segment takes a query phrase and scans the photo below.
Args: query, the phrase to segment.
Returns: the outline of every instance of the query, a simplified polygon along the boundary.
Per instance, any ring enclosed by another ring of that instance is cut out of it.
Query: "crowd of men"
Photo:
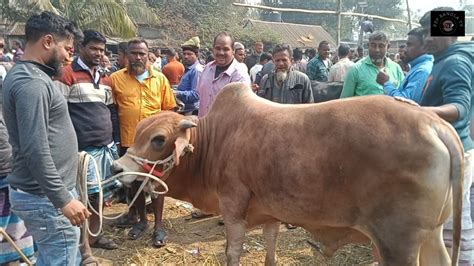
[[[4,53],[4,44],[0,43],[0,61],[9,63],[0,64],[0,78],[3,82],[3,114],[5,122],[0,119],[0,192],[4,199],[0,218],[5,217],[17,242],[23,241],[21,247],[27,256],[34,256],[33,240],[37,248],[37,265],[60,265],[98,263],[92,254],[91,248],[115,249],[120,246],[101,234],[96,237],[88,237],[79,251],[80,226],[88,219],[92,232],[100,229],[99,217],[80,202],[76,191],[78,160],[78,152],[85,151],[97,162],[88,164],[87,181],[105,180],[111,176],[110,165],[116,159],[125,154],[134,141],[135,129],[139,121],[162,111],[173,111],[203,117],[209,112],[216,97],[225,85],[234,82],[249,84],[256,94],[271,101],[284,104],[314,103],[311,81],[343,83],[340,98],[381,94],[404,97],[437,114],[455,127],[463,144],[465,152],[465,175],[461,264],[472,265],[474,261],[474,247],[472,182],[473,146],[470,129],[472,111],[474,47],[472,42],[458,43],[455,37],[432,37],[429,31],[430,12],[424,15],[420,22],[422,26],[408,32],[407,42],[392,59],[388,56],[389,40],[385,33],[376,30],[369,36],[367,57],[360,46],[356,54],[346,45],[338,46],[337,55],[331,56],[330,42],[322,41],[316,49],[294,49],[285,43],[266,48],[262,42],[256,42],[251,53],[229,33],[223,32],[214,37],[211,53],[203,53],[199,38],[195,36],[178,47],[166,49],[163,56],[160,49],[151,49],[145,40],[136,38],[119,44],[115,62],[111,64],[112,55],[106,51],[106,39],[102,33],[94,30],[79,31],[75,24],[55,14],[45,12],[30,18],[26,24],[26,44],[15,43],[13,54]],[[131,227],[128,235],[130,239],[139,239],[148,228],[146,194],[140,193],[128,216],[118,221],[117,225]],[[167,233],[162,224],[164,196],[152,196],[150,205],[155,218],[152,239],[153,246],[160,247],[166,245]],[[120,182],[112,182],[103,187],[104,201],[108,202],[121,188]],[[98,195],[99,185],[89,185],[87,191],[92,207],[97,210],[101,206]],[[1,243],[0,264],[17,259],[11,249]],[[136,183],[126,193],[128,198],[136,193],[140,184]],[[191,215],[195,218],[207,217],[205,213],[195,210]],[[451,234],[447,233],[444,239],[449,247]],[[446,223],[445,231],[452,230],[451,223]]]

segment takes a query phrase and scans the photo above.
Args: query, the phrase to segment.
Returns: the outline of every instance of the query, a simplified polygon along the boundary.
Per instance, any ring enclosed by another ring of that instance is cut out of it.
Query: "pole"
[[[358,42],[358,46],[363,47],[363,36],[364,34],[362,28],[362,19],[364,18],[360,18],[359,21],[359,33]],[[364,6],[361,6],[361,10],[363,10],[360,12],[364,13]]]
[[[338,18],[337,23],[337,36],[336,43],[339,48],[341,37],[341,4],[342,0],[337,0],[337,14]]]
[[[408,17],[408,25],[410,31],[412,29],[411,18],[410,10],[409,5],[409,0],[406,0],[407,11]]]

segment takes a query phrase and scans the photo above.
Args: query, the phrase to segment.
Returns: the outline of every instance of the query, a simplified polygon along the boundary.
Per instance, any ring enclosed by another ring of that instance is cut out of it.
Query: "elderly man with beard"
[[[139,121],[165,110],[173,110],[176,106],[176,102],[169,83],[165,76],[161,73],[154,70],[148,59],[148,45],[146,41],[142,39],[132,39],[128,44],[127,56],[128,60],[128,67],[111,75],[113,94],[118,110],[120,124],[121,142],[121,154],[124,154],[134,141],[135,129]],[[135,208],[130,208],[129,217],[133,219],[136,211],[139,216],[139,221],[135,223],[129,233],[129,238],[134,240],[139,238],[148,228],[146,213],[144,192],[141,192],[135,203]],[[154,246],[161,247],[165,245],[167,234],[162,225],[162,216],[164,200],[163,195],[152,199],[152,205],[155,217],[155,225],[152,237],[152,242]],[[132,194],[137,191],[140,183],[133,183]]]
[[[69,114],[66,100],[61,91],[50,77],[59,76],[62,65],[72,52],[74,39],[80,38],[81,34],[73,23],[48,11],[29,18],[25,26],[26,46],[24,54],[6,77],[3,89],[3,112],[13,151],[13,171],[6,177],[11,188],[10,192],[11,210],[24,221],[36,244],[38,251],[37,265],[80,265],[79,240],[80,232],[79,227],[90,215],[86,207],[77,199],[76,182],[78,163],[78,144],[75,131]]]
[[[369,55],[356,63],[349,71],[346,76],[342,92],[340,97],[343,98],[355,96],[359,96],[379,94],[384,94],[384,89],[382,85],[378,84],[376,80],[379,72],[382,71],[388,74],[393,85],[397,87],[402,83],[404,76],[402,69],[396,62],[394,62],[386,56],[389,43],[389,40],[385,33],[377,31],[370,35],[369,40]]]
[[[310,103],[314,102],[310,81],[307,75],[301,72],[293,70],[292,66],[292,48],[288,45],[276,45],[273,50],[273,59],[275,66],[275,70],[271,73],[264,76],[260,82],[258,90],[258,95],[271,101],[287,104]]]

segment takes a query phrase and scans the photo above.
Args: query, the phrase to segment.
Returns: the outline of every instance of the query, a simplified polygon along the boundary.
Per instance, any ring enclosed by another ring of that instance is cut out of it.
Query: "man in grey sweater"
[[[26,22],[26,48],[22,59],[12,68],[4,82],[3,87],[4,116],[9,135],[9,139],[12,146],[14,163],[12,173],[6,178],[11,187],[10,201],[12,211],[25,221],[26,226],[35,239],[39,253],[37,265],[76,265],[80,263],[79,242],[79,227],[90,215],[86,207],[77,199],[76,184],[78,161],[78,146],[75,132],[68,113],[66,101],[62,93],[51,80],[51,76],[57,76],[65,59],[69,57],[73,47],[74,38],[80,37],[80,33],[72,22],[49,12],[45,12],[33,16]]]

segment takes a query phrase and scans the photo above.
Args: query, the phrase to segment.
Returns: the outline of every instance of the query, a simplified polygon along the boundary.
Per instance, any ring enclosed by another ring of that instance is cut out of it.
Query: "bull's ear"
[[[185,134],[180,134],[180,136],[178,136],[175,142],[175,164],[179,166],[180,158],[185,152],[185,149],[188,148],[190,139],[190,135],[191,135],[189,127],[183,130]],[[191,153],[192,151],[192,145],[191,147]],[[196,125],[193,123],[195,128]]]
[[[185,130],[193,127],[197,127],[197,124],[196,123],[192,121],[187,119],[184,119],[180,121],[179,126],[181,130]]]

